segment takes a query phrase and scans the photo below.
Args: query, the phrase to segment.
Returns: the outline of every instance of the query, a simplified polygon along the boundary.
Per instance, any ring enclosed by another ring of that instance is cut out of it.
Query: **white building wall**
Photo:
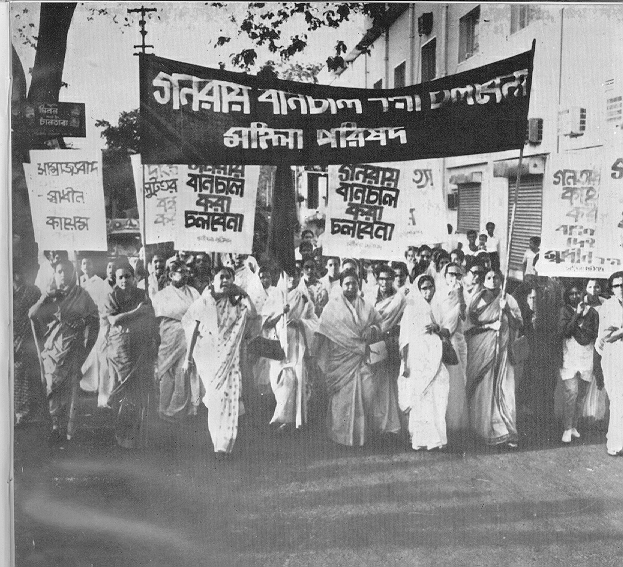
[[[393,72],[396,65],[406,59],[406,81],[410,83],[412,64],[416,83],[420,82],[421,64],[420,60],[421,46],[435,36],[437,40],[437,77],[469,70],[529,50],[534,39],[536,44],[529,118],[543,118],[543,139],[541,144],[524,146],[524,157],[543,156],[547,159],[550,154],[581,150],[612,143],[623,136],[623,130],[605,122],[606,81],[610,80],[610,96],[623,95],[623,5],[558,5],[531,4],[531,21],[526,27],[511,34],[511,5],[466,3],[438,4],[415,4],[395,21],[389,31],[389,55],[386,62],[384,33],[373,43],[370,55],[362,55],[332,84],[368,88],[384,77],[383,88],[393,87]],[[493,176],[495,162],[517,159],[519,150],[481,155],[441,159],[445,173],[444,190],[446,194],[456,188],[449,184],[450,176],[482,171],[481,200],[481,224],[490,220],[496,223],[502,251],[506,249],[506,231],[508,212],[508,178]],[[480,10],[478,51],[465,61],[459,62],[459,19],[478,6]],[[586,108],[586,130],[581,137],[559,136],[559,111],[571,107]],[[423,12],[433,12],[433,30],[430,35],[420,37],[417,33],[417,19]],[[449,210],[449,221],[456,227],[456,212]],[[411,35],[411,16],[414,20],[415,36]],[[391,79],[388,85],[384,79],[388,74]]]

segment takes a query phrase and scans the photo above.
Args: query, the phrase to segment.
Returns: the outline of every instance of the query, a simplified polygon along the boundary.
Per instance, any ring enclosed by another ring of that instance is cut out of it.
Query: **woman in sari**
[[[434,277],[435,289],[439,292],[446,287],[445,270],[446,266],[451,263],[451,256],[446,250],[440,249],[435,250],[434,268],[431,275]]]
[[[340,277],[342,293],[334,295],[329,301],[321,316],[317,333],[316,350],[320,369],[324,375],[329,399],[329,406],[326,420],[329,438],[337,443],[349,446],[363,446],[373,428],[374,398],[377,391],[372,369],[369,360],[369,345],[377,341],[380,334],[380,316],[376,310],[359,296],[359,277],[354,271],[344,271]]]
[[[384,347],[387,352],[387,357],[375,364],[377,391],[375,398],[376,409],[374,415],[375,431],[380,434],[399,434],[401,430],[401,424],[399,414],[397,387],[397,380],[400,369],[400,354],[399,347],[400,323],[406,304],[406,296],[394,288],[395,273],[389,265],[380,265],[377,269],[376,278],[378,282],[376,293],[369,297],[381,317],[381,330],[383,334]]]
[[[188,347],[183,370],[188,370],[193,362],[205,389],[204,403],[208,410],[208,428],[217,458],[224,458],[231,453],[237,436],[239,416],[245,414],[241,398],[242,382],[240,359],[240,350],[248,317],[252,319],[256,316],[255,308],[248,295],[243,289],[234,284],[235,271],[228,267],[221,267],[215,275],[211,288],[206,288],[201,297],[192,304],[184,316],[182,322]]]
[[[432,301],[435,293],[434,277],[430,275],[425,274],[417,277],[415,283],[419,291],[409,294],[401,323],[400,338],[400,346],[403,363],[403,371],[398,380],[398,397],[401,410],[407,414],[408,422],[408,431],[412,448],[418,450],[425,448],[429,450],[441,450],[447,445],[446,418],[449,390],[449,374],[442,360],[442,335],[448,335],[447,331],[440,326],[441,315],[436,306]]]
[[[67,438],[70,439],[73,433],[70,426],[72,421],[71,413],[75,406],[79,381],[81,377],[81,368],[96,340],[99,328],[99,323],[97,307],[87,292],[76,284],[74,268],[72,263],[66,259],[58,262],[54,269],[54,282],[46,290],[39,301],[30,309],[29,316],[38,327],[37,335],[41,337],[41,362],[43,374],[45,379],[49,410],[52,420],[51,442],[61,442],[61,428],[68,417]]]
[[[157,368],[160,385],[159,416],[166,421],[169,421],[189,415],[195,415],[203,397],[201,382],[193,368],[188,373],[182,370],[187,348],[184,331],[181,321],[191,304],[200,297],[199,291],[188,284],[190,272],[186,265],[179,261],[173,261],[168,272],[170,284],[153,296],[153,306],[155,315],[159,323],[160,339]]]
[[[458,364],[447,366],[450,381],[448,403],[446,414],[446,423],[448,435],[458,441],[466,434],[469,425],[465,390],[466,382],[467,354],[467,346],[463,332],[463,323],[466,317],[466,305],[463,293],[462,281],[463,271],[457,263],[449,263],[444,270],[444,275],[446,284],[444,288],[436,292],[434,301],[437,305],[441,315],[440,326],[449,332],[451,343],[458,357]]]
[[[465,333],[469,335],[469,353],[467,371],[467,396],[470,424],[473,431],[489,445],[505,444],[510,448],[516,448],[518,438],[516,426],[515,387],[514,370],[509,360],[508,351],[514,331],[522,326],[521,312],[514,298],[508,295],[503,298],[501,288],[503,277],[499,272],[489,271],[485,276],[484,287],[473,296],[468,307],[468,316],[473,326]]]
[[[153,308],[144,291],[136,288],[133,268],[128,263],[120,262],[115,267],[115,287],[109,295],[103,310],[103,321],[109,325],[108,332],[107,357],[110,376],[113,381],[113,388],[108,401],[109,406],[113,408],[116,417],[115,436],[118,445],[124,448],[133,448],[138,447],[148,400],[148,395],[152,385],[154,362],[157,350],[158,333]]]
[[[41,295],[40,290],[35,286],[27,282],[25,278],[25,271],[21,262],[13,261],[13,337],[14,359],[14,400],[15,426],[20,425],[32,417],[36,409],[35,404],[41,400],[41,380],[37,363],[37,353],[28,312],[32,306],[36,304]]]
[[[610,402],[610,413],[607,436],[607,453],[612,456],[619,456],[623,454],[623,380],[621,380],[621,370],[623,362],[623,272],[619,271],[611,275],[608,282],[613,296],[604,302],[599,313],[599,330],[597,344],[602,356],[601,363],[605,388]]]
[[[307,406],[309,390],[307,382],[308,377],[307,360],[312,338],[319,322],[314,311],[314,304],[299,287],[300,273],[287,276],[287,290],[285,294],[279,287],[273,291],[263,307],[262,318],[263,329],[269,332],[268,338],[279,340],[286,356],[281,360],[269,360],[269,374],[271,387],[275,397],[276,407],[270,423],[278,426],[280,432],[294,427],[298,429],[307,422]]]

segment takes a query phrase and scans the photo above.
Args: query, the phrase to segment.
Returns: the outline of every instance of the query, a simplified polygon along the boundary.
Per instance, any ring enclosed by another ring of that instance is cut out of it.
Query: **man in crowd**
[[[167,282],[165,273],[166,259],[163,254],[157,252],[153,254],[149,263],[149,274],[147,280],[147,288],[150,298],[163,289]],[[136,286],[140,289],[144,289],[144,282],[142,282]]]
[[[329,295],[325,286],[317,279],[315,270],[316,266],[314,260],[310,258],[304,261],[303,268],[302,277],[299,284],[299,288],[310,298],[314,305],[314,313],[319,317],[328,301]]]
[[[210,255],[204,252],[200,252],[196,254],[193,268],[194,268],[192,276],[188,284],[192,286],[201,294],[207,286],[208,287],[211,282],[212,269]]]
[[[397,291],[399,291],[406,296],[409,292],[410,288],[406,285],[408,277],[408,270],[407,265],[403,262],[392,262],[392,269],[394,273],[394,285]]]
[[[49,410],[52,420],[51,442],[60,442],[62,438],[61,430],[67,420],[67,438],[70,439],[73,433],[73,417],[81,372],[81,368],[96,340],[99,328],[99,319],[97,307],[87,292],[76,284],[74,268],[70,261],[64,259],[55,264],[54,285],[50,285],[40,299],[30,310],[29,317],[34,320],[37,327],[37,334],[41,343],[41,360],[46,386]],[[71,401],[71,407],[68,414],[68,406]]]
[[[488,238],[487,239],[487,245],[486,249],[490,257],[493,270],[500,270],[500,243],[498,238],[494,236],[495,226],[493,222],[490,221],[486,223],[485,227]]]
[[[326,259],[325,266],[327,273],[319,280],[326,290],[329,296],[334,288],[339,288],[340,261],[339,257],[331,256]]]
[[[105,301],[110,290],[109,286],[95,273],[94,264],[93,260],[89,257],[83,257],[81,261],[81,270],[83,274],[80,278],[80,286],[86,290],[98,307],[100,310]]]

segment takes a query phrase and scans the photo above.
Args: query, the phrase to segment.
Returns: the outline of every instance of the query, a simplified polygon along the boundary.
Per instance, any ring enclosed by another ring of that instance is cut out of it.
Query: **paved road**
[[[15,433],[15,505],[17,566],[108,567],[264,566],[268,567],[347,566],[596,566],[623,565],[623,459],[607,457],[603,432],[594,429],[571,446],[561,447],[555,427],[538,432],[533,419],[523,419],[522,447],[518,452],[500,453],[469,445],[465,453],[415,453],[395,443],[379,442],[359,450],[339,447],[326,440],[320,423],[301,433],[280,437],[264,428],[243,424],[232,460],[218,463],[212,455],[204,415],[180,428],[154,421],[150,430],[151,447],[142,451],[127,451],[114,447],[103,420],[93,412],[82,419],[82,429],[70,445],[52,448],[46,444],[44,426],[32,425]]]

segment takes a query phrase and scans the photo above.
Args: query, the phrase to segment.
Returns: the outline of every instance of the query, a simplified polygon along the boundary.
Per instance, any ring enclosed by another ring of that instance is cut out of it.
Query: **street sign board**
[[[26,101],[21,104],[19,114],[13,117],[13,125],[14,129],[34,135],[76,137],[86,137],[85,110],[85,103],[59,102],[44,102],[34,103]]]

